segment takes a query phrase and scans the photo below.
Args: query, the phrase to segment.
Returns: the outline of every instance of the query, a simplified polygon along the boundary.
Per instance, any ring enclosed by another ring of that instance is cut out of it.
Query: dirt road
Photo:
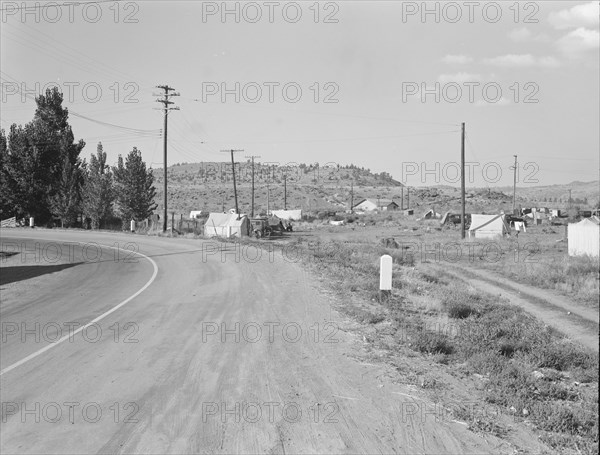
[[[23,245],[32,252],[36,243],[47,252],[64,242],[82,242],[73,247],[73,266],[39,271],[44,275],[2,285],[0,308],[2,323],[2,346],[0,386],[2,395],[2,422],[0,449],[2,453],[216,453],[513,453],[515,447],[490,435],[480,436],[468,431],[465,424],[435,415],[440,405],[430,402],[422,391],[392,381],[390,366],[362,363],[354,359],[363,347],[357,336],[338,329],[340,319],[301,268],[275,253],[256,259],[257,250],[225,246],[219,251],[216,243],[135,236],[18,229],[2,232],[2,242]],[[520,443],[530,452],[540,452],[536,438],[527,436]],[[123,251],[133,241],[139,255]],[[40,255],[40,265],[48,266],[49,255]],[[92,251],[102,251],[96,261]]]
[[[507,298],[511,304],[518,305],[544,322],[585,346],[592,351],[598,352],[599,314],[594,309],[580,305],[566,297],[552,292],[512,281],[486,270],[466,266],[454,263],[451,271],[444,267],[444,272],[455,275],[463,279],[476,288],[494,295],[500,295]]]

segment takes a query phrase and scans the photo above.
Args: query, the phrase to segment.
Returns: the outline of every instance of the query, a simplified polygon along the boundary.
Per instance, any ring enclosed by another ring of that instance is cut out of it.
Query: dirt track
[[[564,296],[560,296],[555,293],[512,281],[485,270],[453,264],[453,269],[444,268],[444,272],[456,275],[468,282],[471,286],[494,295],[500,295],[507,298],[511,304],[518,305],[544,322],[593,351],[598,352],[598,331],[599,327],[598,312],[593,309],[584,307]]]
[[[214,244],[192,241],[105,234],[16,230],[2,233],[2,242],[31,237],[45,246],[52,241],[98,242],[109,245],[134,241],[158,266],[156,278],[145,291],[96,323],[102,328],[102,337],[94,342],[80,333],[11,369],[13,365],[51,344],[52,328],[72,321],[86,322],[124,301],[151,279],[154,269],[148,258],[130,264],[113,261],[114,250],[103,250],[110,260],[77,265],[42,277],[44,286],[32,288],[15,299],[19,283],[3,287],[1,304],[2,322],[26,323],[28,330],[41,322],[39,343],[33,335],[3,334],[0,384],[3,404],[0,452],[5,453],[415,453],[513,453],[515,447],[488,434],[484,437],[470,432],[464,423],[434,415],[440,410],[422,391],[392,380],[395,373],[389,366],[357,362],[363,343],[356,335],[337,329],[344,323],[298,265],[287,263],[277,253],[252,263],[256,250],[240,251],[239,261],[232,246],[214,254]],[[518,444],[531,453],[541,450],[534,437],[525,435]],[[116,322],[121,330],[116,338]]]

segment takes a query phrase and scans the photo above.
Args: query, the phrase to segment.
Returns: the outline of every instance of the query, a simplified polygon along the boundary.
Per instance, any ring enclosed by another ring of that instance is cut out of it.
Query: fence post
[[[393,263],[391,255],[382,255],[380,259],[380,302],[383,298],[387,298],[391,295],[392,283],[392,269]]]

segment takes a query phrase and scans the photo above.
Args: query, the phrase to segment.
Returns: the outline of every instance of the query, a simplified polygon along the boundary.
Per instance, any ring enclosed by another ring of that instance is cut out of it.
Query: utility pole
[[[517,155],[513,155],[515,159],[514,164],[514,166],[510,167],[514,172],[513,193],[512,209],[513,215],[515,214],[516,198],[516,192],[517,172],[517,168],[518,170],[517,163]]]
[[[252,199],[251,206],[251,217],[254,218],[254,214],[255,194],[255,183],[254,162],[254,158],[260,158],[260,156],[250,155],[252,156],[246,156],[246,158],[250,158],[252,163],[251,167],[252,173],[252,187],[251,192],[252,196],[251,201]]]
[[[401,210],[404,210],[404,186],[402,183],[401,188]]]
[[[231,155],[232,170],[233,180],[234,195],[235,201],[235,209],[239,220],[239,208],[238,204],[237,191],[235,174],[235,170],[234,153],[236,152],[240,152],[244,151],[240,149],[237,150],[231,149],[229,150],[221,150],[221,152],[228,153],[232,154]]]
[[[405,187],[407,188],[407,209],[411,208],[410,207],[410,189],[409,187]]]
[[[167,120],[169,111],[174,110],[179,110],[179,107],[169,107],[173,102],[168,99],[173,96],[179,96],[179,93],[175,92],[171,93],[170,92],[176,90],[166,84],[155,87],[164,90],[164,94],[152,94],[155,96],[163,96],[163,99],[157,99],[156,101],[163,104],[163,107],[159,109],[164,111],[163,150],[164,173],[163,192],[163,201],[164,205],[163,210],[163,232],[166,232],[167,228],[167,127],[168,123]]]
[[[267,217],[269,217],[270,203],[270,189],[268,183],[267,185]]]
[[[284,174],[283,178],[284,180],[284,210],[287,210],[287,174]]]
[[[353,182],[353,180],[351,180],[351,203],[350,210],[351,208],[351,213],[353,213],[354,199]]]
[[[465,219],[466,215],[465,210],[465,124],[463,121],[461,131],[461,239],[465,239]]]

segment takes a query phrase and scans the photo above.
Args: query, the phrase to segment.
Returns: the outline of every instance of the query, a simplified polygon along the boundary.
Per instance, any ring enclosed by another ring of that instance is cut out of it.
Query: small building
[[[506,222],[505,215],[503,214],[494,215],[472,214],[471,217],[471,224],[468,231],[469,237],[480,238],[485,238],[492,239],[510,232],[510,229]]]
[[[600,220],[594,216],[590,218],[587,218],[577,223],[572,223],[568,224],[567,232],[568,242],[568,252],[569,256],[588,256],[598,258],[600,254],[599,250],[600,246],[599,242],[600,236]]]
[[[380,209],[386,211],[398,210],[400,208],[398,204],[392,200],[380,200]]]
[[[403,212],[403,214],[407,216],[411,216],[414,215],[414,210],[412,209],[405,209]]]
[[[386,199],[364,199],[352,207],[353,210],[360,211],[369,211],[380,210],[380,211],[397,210],[400,206],[392,200]]]
[[[551,216],[554,217],[560,217],[561,215],[561,210],[559,209],[552,209],[551,212]]]
[[[198,211],[191,211],[189,217],[191,219],[197,219],[201,217],[202,211],[200,210],[196,210]]]
[[[204,235],[207,237],[215,237],[215,236],[228,238],[248,236],[250,231],[250,222],[247,216],[228,213],[210,213],[208,218],[204,226]]]

